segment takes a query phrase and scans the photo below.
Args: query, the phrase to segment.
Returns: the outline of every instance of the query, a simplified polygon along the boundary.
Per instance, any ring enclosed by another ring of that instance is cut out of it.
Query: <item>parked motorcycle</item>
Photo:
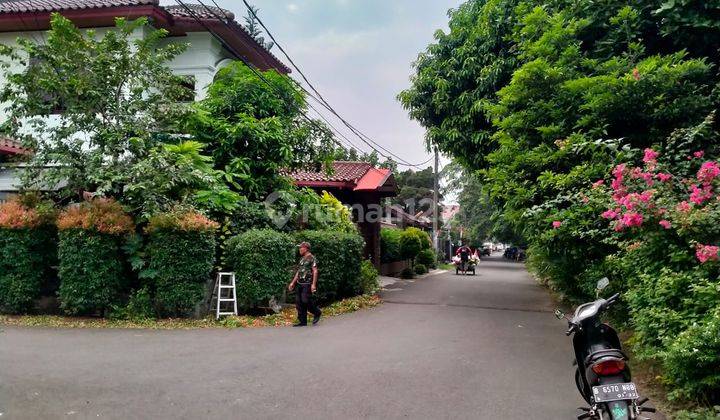
[[[601,315],[618,301],[620,295],[616,294],[607,299],[599,298],[599,293],[609,285],[609,279],[603,278],[597,283],[597,300],[580,305],[576,310],[573,317],[569,318],[559,309],[555,311],[557,317],[568,321],[567,336],[573,335],[573,346],[575,357],[573,365],[577,366],[575,380],[578,390],[590,407],[580,407],[584,412],[577,419],[602,420],[643,420],[642,413],[656,412],[654,408],[643,406],[649,399],[640,397],[635,384],[631,382],[631,374],[628,365],[629,358],[623,353],[619,337],[614,329],[601,321]]]

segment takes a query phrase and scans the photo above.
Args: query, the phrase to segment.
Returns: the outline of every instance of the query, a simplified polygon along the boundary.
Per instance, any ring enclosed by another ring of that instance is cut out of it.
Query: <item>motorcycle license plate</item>
[[[608,384],[593,387],[593,396],[596,403],[624,400],[634,400],[639,398],[639,397],[635,383],[620,383],[618,384]]]

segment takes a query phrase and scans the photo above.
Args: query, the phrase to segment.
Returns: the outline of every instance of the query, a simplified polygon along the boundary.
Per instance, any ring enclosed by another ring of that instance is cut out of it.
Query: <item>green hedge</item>
[[[40,296],[41,291],[53,275],[51,268],[56,262],[57,252],[57,233],[54,227],[45,227],[14,229],[0,229],[0,311],[7,313],[23,313],[32,309],[35,299]]]
[[[115,235],[88,230],[72,228],[60,231],[58,249],[60,286],[58,294],[61,302],[62,309],[69,315],[104,313],[112,306],[120,303],[120,295],[124,285],[125,274],[121,251],[122,236]]]
[[[213,230],[201,231],[186,231],[171,229],[158,229],[149,233],[147,249],[149,260],[149,269],[153,283],[155,302],[159,315],[164,316],[187,316],[192,315],[197,305],[203,300],[206,285],[211,276],[215,260],[215,234]]]
[[[403,231],[400,237],[400,254],[403,260],[413,260],[423,249],[423,242],[421,237],[414,231],[408,230]]]
[[[306,241],[310,243],[312,248],[312,253],[317,259],[319,273],[317,297],[320,301],[325,302],[357,295],[362,293],[361,266],[364,241],[360,235],[352,233],[346,233],[331,231],[301,231],[294,235],[297,242]]]
[[[431,249],[424,249],[417,255],[416,260],[416,264],[421,264],[429,268],[435,268],[437,264],[437,259],[435,252]]]
[[[367,260],[363,260],[361,266],[361,283],[362,293],[365,294],[373,293],[377,292],[380,287],[379,280],[379,273],[371,261]]]
[[[382,228],[380,237],[381,243],[381,263],[390,263],[402,260],[400,252],[400,238],[403,231],[398,229],[388,228]]]
[[[283,296],[286,287],[292,276],[291,268],[294,262],[295,252],[295,244],[291,235],[267,229],[261,230],[250,230],[232,238],[227,242],[228,264],[236,274],[236,280],[238,303],[245,308],[250,308],[268,304],[268,300],[273,297],[279,298]]]

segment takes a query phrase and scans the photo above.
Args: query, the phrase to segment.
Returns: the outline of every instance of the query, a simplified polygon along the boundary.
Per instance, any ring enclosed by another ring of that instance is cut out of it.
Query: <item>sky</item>
[[[461,0],[252,0],[252,4],[260,9],[259,16],[307,77],[330,104],[347,120],[378,143],[410,163],[421,163],[433,156],[424,147],[424,129],[409,117],[396,98],[397,93],[409,86],[409,77],[412,73],[412,63],[433,39],[435,30],[447,28],[447,10],[459,6]],[[219,6],[234,12],[237,21],[242,23],[246,10],[241,0],[216,0]],[[362,149],[368,149],[360,140],[345,132]],[[271,51],[289,65],[275,46]],[[293,72],[295,79],[300,80],[299,74]],[[338,129],[341,124],[331,120]],[[174,3],[168,0],[162,4]]]

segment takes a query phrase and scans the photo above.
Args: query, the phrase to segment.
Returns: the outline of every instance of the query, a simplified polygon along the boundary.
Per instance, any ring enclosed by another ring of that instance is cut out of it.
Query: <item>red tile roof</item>
[[[393,195],[397,192],[397,187],[390,170],[377,168],[366,162],[340,161],[333,162],[332,174],[329,176],[325,170],[317,171],[300,170],[289,173],[289,175],[295,182],[299,186],[319,188],[337,188],[355,191],[381,191]]]
[[[158,5],[160,0],[17,0],[13,1],[8,1],[0,2],[0,14],[5,13],[38,12],[47,12],[64,10],[92,9],[97,8],[120,7],[146,5]]]
[[[22,147],[21,143],[18,142],[9,138],[4,137],[0,137],[0,154],[9,154],[13,155],[20,154],[29,154],[30,150],[26,148]]]
[[[333,171],[329,177],[325,171],[317,171],[300,170],[292,172],[290,175],[295,181],[319,181],[342,182],[356,182],[372,168],[371,164],[364,162],[337,161],[333,163]]]
[[[233,13],[225,9],[219,8],[214,6],[210,6],[206,4],[207,8],[205,6],[198,4],[194,4],[184,3],[191,12],[190,12],[180,4],[167,6],[162,7],[175,17],[181,17],[192,18],[197,17],[200,19],[215,19],[218,17],[223,17],[228,20],[234,20],[235,17]]]
[[[235,21],[235,15],[227,10],[211,6],[206,7],[200,4],[184,3],[190,11],[181,5],[160,6],[158,0],[0,0],[0,32],[13,31],[44,30],[49,28],[50,12],[63,13],[81,27],[92,27],[96,24],[103,26],[110,26],[114,20],[114,12],[129,19],[145,16],[150,16],[158,26],[169,30],[173,36],[182,35],[186,32],[206,31],[208,27],[226,43],[234,48],[236,52],[262,70],[274,69],[286,74],[292,72],[282,61],[252,37],[242,25]],[[22,14],[32,14],[32,19],[25,19]]]

